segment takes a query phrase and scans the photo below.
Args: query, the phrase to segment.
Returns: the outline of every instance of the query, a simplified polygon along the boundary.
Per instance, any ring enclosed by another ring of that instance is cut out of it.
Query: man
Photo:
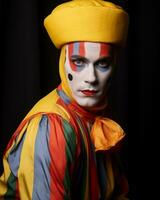
[[[62,200],[66,199],[79,200],[107,200],[111,199],[116,200],[122,200],[127,199],[128,185],[120,166],[118,159],[116,150],[125,134],[122,129],[116,122],[106,117],[107,103],[107,99],[108,83],[114,69],[116,54],[116,46],[123,46],[125,42],[128,24],[128,14],[121,8],[111,3],[100,0],[76,0],[62,4],[54,9],[52,13],[45,19],[44,24],[53,42],[57,48],[61,48],[60,65],[60,74],[62,82],[57,88],[37,103],[21,123],[8,144],[4,157],[4,172],[0,179],[0,199],[47,200]]]

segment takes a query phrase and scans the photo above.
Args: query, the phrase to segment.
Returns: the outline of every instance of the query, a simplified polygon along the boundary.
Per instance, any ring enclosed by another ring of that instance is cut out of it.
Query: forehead
[[[74,43],[70,43],[67,45],[68,47],[69,56],[76,55],[82,56],[85,57],[91,57],[89,56],[96,57],[100,57],[107,56],[111,54],[112,47],[111,44],[104,43],[92,42],[72,42]]]

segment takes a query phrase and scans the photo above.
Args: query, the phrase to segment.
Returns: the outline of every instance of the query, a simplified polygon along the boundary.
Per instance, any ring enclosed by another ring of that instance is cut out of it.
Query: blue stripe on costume
[[[57,90],[58,95],[61,97],[66,104],[70,104],[71,102],[70,98],[62,91],[64,90]]]
[[[37,135],[35,145],[35,152],[34,157],[35,155],[34,162],[34,179],[33,196],[32,200],[37,200],[41,199],[48,200],[50,199],[50,174],[49,170],[50,166],[50,160],[49,143],[49,139],[50,129],[48,123],[47,117],[43,115],[39,125],[39,129]]]
[[[21,139],[18,143],[17,145],[15,141],[15,144],[12,149],[8,157],[8,162],[10,166],[10,168],[14,176],[17,177],[19,167],[20,161],[20,157],[24,141],[25,135],[26,134],[24,134]]]

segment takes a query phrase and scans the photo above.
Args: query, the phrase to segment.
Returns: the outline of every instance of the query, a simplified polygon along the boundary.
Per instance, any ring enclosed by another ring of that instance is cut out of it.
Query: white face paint
[[[66,53],[65,70],[69,85],[74,99],[79,105],[88,109],[93,108],[97,109],[101,106],[102,102],[106,102],[105,97],[106,97],[107,83],[111,75],[112,71],[112,63],[113,59],[111,54],[112,46],[108,44],[104,43],[81,42],[69,43],[71,44],[66,45]]]

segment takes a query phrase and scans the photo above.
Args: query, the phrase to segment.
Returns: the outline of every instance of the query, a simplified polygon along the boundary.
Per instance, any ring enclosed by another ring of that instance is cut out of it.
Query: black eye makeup
[[[94,62],[94,66],[100,70],[102,71],[106,71],[111,67],[112,61],[113,60],[111,56],[107,56],[109,57],[103,57],[98,59]],[[90,62],[87,58],[77,55],[72,55],[70,58],[70,62],[77,67],[77,70],[82,68],[87,64]]]
[[[103,57],[105,58],[101,58],[94,63],[94,66],[100,68],[109,69],[111,67],[112,61],[111,57]]]

